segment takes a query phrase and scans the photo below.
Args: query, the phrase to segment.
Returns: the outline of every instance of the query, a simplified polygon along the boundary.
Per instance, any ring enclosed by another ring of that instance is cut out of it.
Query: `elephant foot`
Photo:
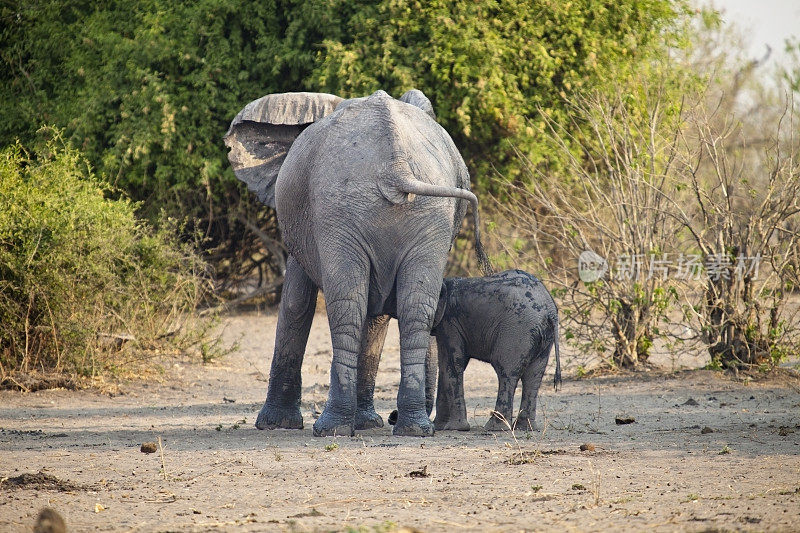
[[[299,407],[281,407],[265,403],[258,415],[255,425],[257,429],[303,429],[303,419]]]
[[[500,414],[495,411],[493,411],[489,419],[484,427],[485,430],[493,432],[508,431],[512,429],[510,423],[508,419],[504,419]]]
[[[384,423],[381,416],[376,413],[373,409],[360,409],[356,411],[353,427],[356,430],[365,430],[384,427]]]
[[[423,410],[417,416],[411,415],[411,416],[399,414],[393,429],[393,435],[398,436],[407,436],[424,437],[433,436],[435,432],[435,428]]]
[[[334,436],[355,436],[353,421],[352,417],[348,418],[334,415],[326,408],[321,415],[315,422],[313,426],[313,434],[315,437]]]
[[[529,418],[526,416],[519,416],[514,422],[514,429],[522,431],[534,431],[534,420]]]
[[[313,436],[317,437],[354,436],[355,434],[354,429],[352,425],[345,424],[328,428],[329,427],[318,427],[316,422],[313,427]]]
[[[434,426],[437,431],[470,431],[470,424],[465,420],[443,420],[439,421],[435,420],[434,422]]]

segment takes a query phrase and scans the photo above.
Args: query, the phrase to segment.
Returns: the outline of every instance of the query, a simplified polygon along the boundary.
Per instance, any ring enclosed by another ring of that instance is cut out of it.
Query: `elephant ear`
[[[435,120],[437,118],[430,100],[426,97],[422,91],[415,89],[411,89],[402,95],[399,99],[401,101],[416,106],[424,111]]]
[[[280,168],[292,144],[299,134],[310,124],[333,112],[342,99],[334,94],[299,92],[293,93],[270,94],[249,103],[234,118],[224,138],[224,142],[230,149],[228,157],[237,178],[247,184],[248,188],[256,194],[260,201],[274,208],[274,186]]]

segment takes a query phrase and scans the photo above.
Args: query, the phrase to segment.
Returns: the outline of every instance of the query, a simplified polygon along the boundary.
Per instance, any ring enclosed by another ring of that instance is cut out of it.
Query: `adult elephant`
[[[383,424],[372,408],[371,395],[388,315],[398,319],[401,349],[401,381],[397,398],[398,419],[393,432],[397,435],[432,436],[434,429],[426,411],[426,355],[447,256],[470,201],[475,219],[476,250],[483,266],[489,268],[480,243],[476,196],[470,191],[468,170],[450,137],[436,121],[430,101],[419,91],[413,89],[397,100],[380,90],[367,97],[345,100],[325,93],[289,93],[268,95],[247,105],[234,119],[225,139],[236,175],[267,204],[275,206],[282,237],[289,252],[267,397],[255,425],[260,428],[303,428],[300,407],[301,365],[315,308],[318,288],[324,292],[333,348],[329,397],[323,413],[314,424],[314,435],[352,434],[353,429]]]

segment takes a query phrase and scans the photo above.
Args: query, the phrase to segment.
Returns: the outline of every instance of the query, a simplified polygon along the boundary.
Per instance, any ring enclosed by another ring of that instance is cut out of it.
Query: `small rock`
[[[585,443],[581,445],[580,446],[580,450],[583,451],[595,451],[595,447],[593,444],[589,443]]]
[[[141,445],[140,451],[143,453],[149,454],[154,453],[157,451],[158,446],[156,442],[146,442]]]
[[[236,401],[236,400],[231,398],[223,397],[223,402],[226,403],[235,403]]]
[[[622,425],[631,424],[635,422],[635,418],[631,416],[617,416],[615,419],[615,423],[618,425]]]
[[[694,399],[693,398],[689,398],[683,405],[695,406],[699,405],[698,402]]]
[[[715,431],[713,429],[707,426],[701,430],[701,434],[705,434],[712,433]]]

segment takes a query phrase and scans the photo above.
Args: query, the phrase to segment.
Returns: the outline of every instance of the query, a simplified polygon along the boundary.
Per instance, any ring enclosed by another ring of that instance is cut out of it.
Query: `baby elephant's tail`
[[[562,384],[561,369],[559,347],[559,337],[558,318],[557,309],[553,320],[554,324],[554,347],[556,362],[556,367],[554,377],[554,389],[558,390],[558,386]]]

